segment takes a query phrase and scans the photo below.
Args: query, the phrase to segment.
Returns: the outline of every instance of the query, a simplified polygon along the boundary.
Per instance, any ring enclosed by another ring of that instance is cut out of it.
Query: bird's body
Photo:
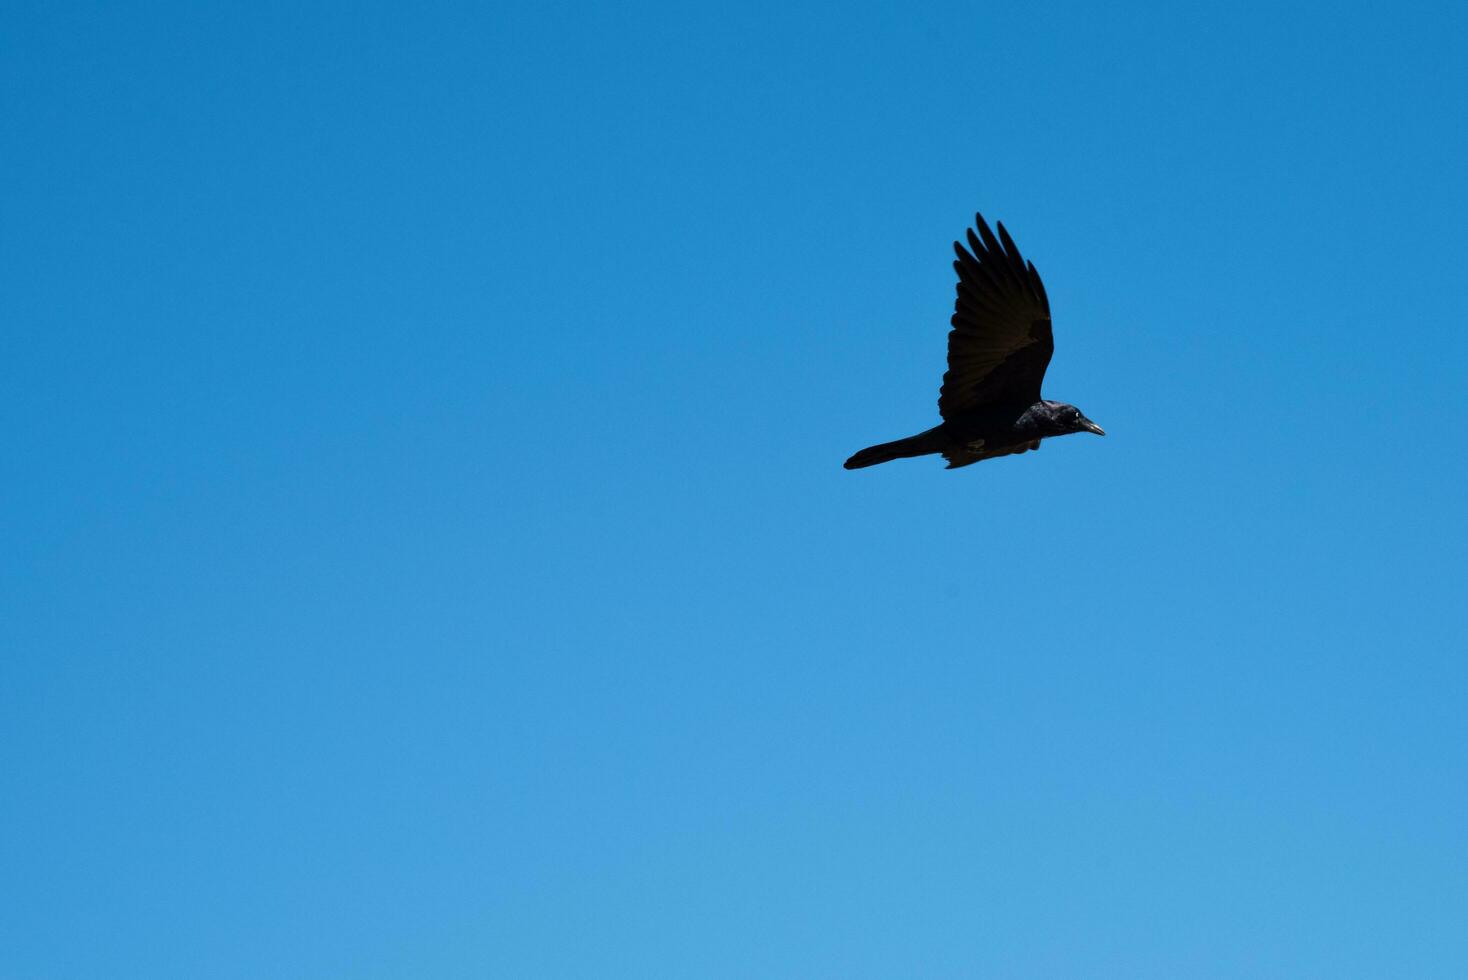
[[[976,216],[977,235],[972,229],[967,234],[970,251],[955,241],[958,298],[949,337],[948,367],[939,398],[942,424],[914,436],[864,449],[845,461],[850,470],[901,458],[941,453],[953,469],[986,459],[1036,450],[1045,438],[1083,431],[1105,433],[1073,406],[1040,398],[1040,384],[1053,351],[1049,304],[1037,270],[1023,259],[1001,222],[997,239],[980,216]]]

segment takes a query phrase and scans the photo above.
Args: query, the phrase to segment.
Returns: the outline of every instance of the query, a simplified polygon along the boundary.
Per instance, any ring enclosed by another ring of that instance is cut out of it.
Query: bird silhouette
[[[1073,405],[1041,399],[1041,384],[1054,350],[1049,302],[1038,271],[1024,258],[1001,222],[996,237],[980,214],[975,216],[976,229],[966,231],[968,248],[956,241],[957,298],[948,339],[948,364],[938,402],[941,424],[916,435],[862,449],[844,462],[848,470],[899,459],[941,453],[951,470],[983,460],[1036,450],[1045,438],[1079,432],[1106,433]]]

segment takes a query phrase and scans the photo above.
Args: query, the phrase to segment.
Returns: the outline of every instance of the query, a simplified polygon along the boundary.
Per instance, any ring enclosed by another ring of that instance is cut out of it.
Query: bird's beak
[[[1105,432],[1099,425],[1088,419],[1083,419],[1081,423],[1082,427],[1087,431],[1100,436],[1106,436]]]

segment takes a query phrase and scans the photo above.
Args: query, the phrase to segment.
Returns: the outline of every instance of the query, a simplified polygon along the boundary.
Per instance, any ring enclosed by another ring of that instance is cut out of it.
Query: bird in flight
[[[941,453],[951,470],[983,460],[1039,449],[1042,439],[1078,432],[1106,433],[1074,406],[1041,398],[1041,383],[1054,349],[1048,298],[1036,268],[1023,257],[1001,222],[996,237],[980,214],[975,216],[977,231],[967,230],[968,248],[956,241],[957,298],[948,339],[948,364],[938,402],[942,424],[916,435],[863,449],[844,462],[850,470],[898,459]]]

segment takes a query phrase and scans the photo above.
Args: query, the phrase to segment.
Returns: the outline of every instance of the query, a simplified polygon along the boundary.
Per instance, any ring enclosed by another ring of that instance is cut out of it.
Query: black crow
[[[1104,436],[1104,430],[1071,405],[1041,399],[1041,383],[1054,349],[1048,297],[1034,264],[1026,262],[1001,222],[997,239],[980,214],[976,216],[977,230],[967,230],[968,249],[956,241],[957,300],[948,340],[948,364],[938,402],[943,423],[920,434],[863,449],[844,462],[847,469],[866,467],[894,459],[941,453],[952,469],[987,459],[1038,449],[1044,438],[1084,431]]]

